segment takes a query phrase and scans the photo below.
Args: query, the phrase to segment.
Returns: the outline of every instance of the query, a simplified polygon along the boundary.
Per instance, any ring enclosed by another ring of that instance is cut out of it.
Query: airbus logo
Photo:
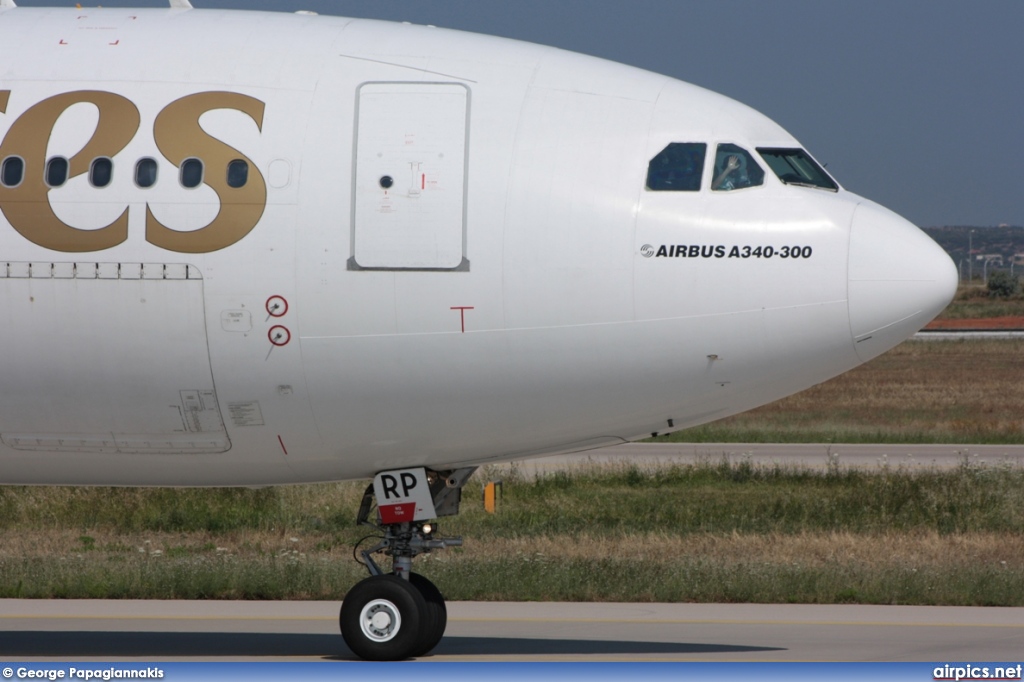
[[[640,249],[641,255],[646,258],[658,257],[665,258],[686,258],[690,259],[699,258],[707,259],[736,258],[742,259],[755,258],[771,259],[775,257],[783,259],[808,259],[812,257],[813,249],[810,245],[786,245],[782,246],[764,245],[724,245],[718,244],[662,245],[655,247],[649,244],[644,244]]]

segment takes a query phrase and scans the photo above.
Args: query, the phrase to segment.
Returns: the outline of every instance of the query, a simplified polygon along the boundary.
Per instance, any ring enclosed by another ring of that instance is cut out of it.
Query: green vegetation
[[[750,461],[670,467],[645,471],[629,465],[556,474],[513,485],[506,494],[507,509],[473,532],[488,532],[494,536],[514,538],[523,533],[573,536],[584,533],[594,536],[665,532],[666,528],[677,534],[708,533],[795,534],[825,532],[875,533],[925,531],[941,533],[1008,532],[1024,529],[1024,469],[979,468],[966,463],[954,471],[934,470],[916,473],[896,468],[869,472],[840,466],[841,456],[828,471],[772,466],[754,466]]]
[[[461,516],[442,520],[446,532],[467,535],[467,547],[421,557],[416,567],[436,581],[450,599],[825,602],[1024,605],[1024,469],[986,468],[965,463],[955,470],[913,472],[884,466],[872,472],[844,468],[838,460],[824,472],[721,462],[646,470],[624,464],[527,479],[514,468],[491,469],[476,478],[505,481],[499,514],[487,515],[469,492]],[[270,489],[261,491],[7,488],[0,491],[3,525],[0,558],[0,597],[231,598],[339,599],[365,573],[351,558],[351,545],[365,531],[350,524],[362,486],[354,483]],[[219,514],[232,523],[210,523]]]
[[[1006,299],[993,299],[988,297],[987,290],[982,287],[976,287],[982,294],[983,298],[974,297],[954,300],[950,305],[937,319],[942,320],[970,320],[1009,317],[1019,317],[1024,316],[1024,300]]]
[[[988,277],[987,288],[990,297],[1006,299],[1017,295],[1020,291],[1020,281],[1018,277],[1005,271],[995,271]]]
[[[969,320],[1008,317],[1024,317],[1024,296],[1017,290],[1004,296],[996,297],[992,296],[988,287],[979,283],[974,285],[961,285],[952,303],[935,319],[940,320]],[[990,280],[994,278],[998,282],[1003,275],[1010,277],[1006,272],[997,277],[994,272]]]

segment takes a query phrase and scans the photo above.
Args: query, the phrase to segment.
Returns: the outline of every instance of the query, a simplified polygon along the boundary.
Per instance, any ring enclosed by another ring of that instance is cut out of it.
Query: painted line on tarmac
[[[193,616],[166,616],[148,615],[100,616],[61,614],[54,615],[20,614],[9,615],[3,614],[0,618],[0,622],[7,620],[76,620],[159,621],[297,621],[316,621],[331,622],[335,621],[337,617],[269,616],[205,616],[201,615]]]
[[[449,618],[447,622],[469,622],[484,623],[488,622],[507,623],[521,622],[525,623],[540,622],[605,624],[664,624],[767,625],[788,625],[837,626],[841,625],[864,626],[917,627],[963,627],[986,628],[1007,628],[1024,629],[1024,624],[968,623],[902,622],[856,621],[754,620],[696,619],[602,619],[580,618]]]
[[[632,618],[624,619],[602,618],[482,618],[450,617],[447,622],[472,623],[566,623],[600,624],[667,624],[716,625],[780,625],[929,627],[937,628],[952,627],[1024,629],[1024,624],[905,622],[863,621],[779,620],[685,619],[642,619]],[[99,621],[103,620],[124,621],[210,621],[220,622],[241,621],[261,621],[278,622],[282,621],[335,622],[334,617],[265,616],[106,616],[13,614],[15,615],[0,615],[0,620],[80,620]]]

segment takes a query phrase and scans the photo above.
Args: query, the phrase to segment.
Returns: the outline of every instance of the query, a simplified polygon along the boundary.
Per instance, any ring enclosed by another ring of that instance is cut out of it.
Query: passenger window
[[[24,177],[24,160],[19,157],[13,156],[5,158],[0,169],[0,182],[6,187],[15,187],[21,184]]]
[[[50,188],[57,188],[62,186],[67,182],[69,170],[69,163],[67,159],[62,157],[54,157],[49,159],[46,165],[45,175],[46,183]]]
[[[707,147],[705,143],[671,143],[650,161],[647,175],[646,188],[651,191],[677,191],[699,192]]]
[[[249,167],[247,161],[238,159],[231,161],[228,166],[227,177],[227,182],[230,188],[241,188],[247,183]]]
[[[838,184],[802,149],[758,148],[757,150],[780,180],[786,184],[838,191]]]
[[[94,160],[90,166],[89,179],[91,185],[98,188],[104,188],[109,185],[112,180],[112,162],[110,158],[101,157]]]
[[[198,159],[192,158],[184,161],[181,166],[180,179],[181,184],[186,188],[196,188],[202,183],[203,175],[203,163]]]
[[[157,178],[157,172],[158,168],[157,163],[153,158],[144,158],[137,161],[135,172],[135,182],[138,187],[143,188],[149,188],[155,185]]]
[[[717,149],[712,187],[716,191],[727,191],[762,185],[764,180],[764,172],[747,150],[733,144],[720,144]]]

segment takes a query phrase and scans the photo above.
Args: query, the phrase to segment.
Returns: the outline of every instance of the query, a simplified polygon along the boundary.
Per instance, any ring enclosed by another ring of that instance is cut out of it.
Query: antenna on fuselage
[[[17,7],[14,0],[0,0],[0,9],[13,8]]]
[[[171,8],[186,9],[192,9],[193,7],[189,0],[169,0]],[[0,0],[1,3],[6,0]]]

